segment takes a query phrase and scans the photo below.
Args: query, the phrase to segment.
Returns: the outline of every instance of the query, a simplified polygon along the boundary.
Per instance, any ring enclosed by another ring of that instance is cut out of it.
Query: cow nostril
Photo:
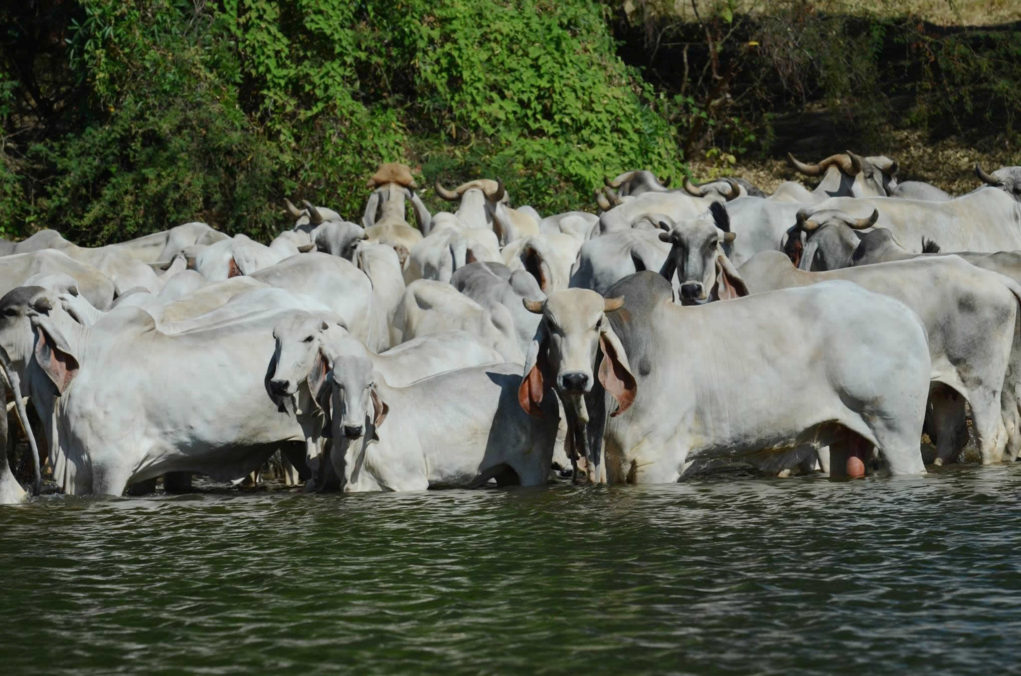
[[[682,297],[689,299],[696,299],[702,295],[702,284],[695,282],[693,283],[685,283],[681,285],[680,290]]]
[[[589,375],[579,372],[572,372],[561,375],[561,379],[562,387],[567,391],[577,393],[584,392],[588,389],[590,380]]]
[[[362,436],[363,426],[343,425],[343,431],[346,438],[353,439]]]
[[[290,384],[288,380],[270,380],[270,390],[275,394],[282,395],[287,394]]]

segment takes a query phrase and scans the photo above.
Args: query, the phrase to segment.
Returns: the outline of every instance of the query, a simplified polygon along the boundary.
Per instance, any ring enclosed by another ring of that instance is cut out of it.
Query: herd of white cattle
[[[0,400],[10,397],[0,421],[0,448],[8,449],[20,429],[32,449],[37,493],[45,470],[67,494],[113,494],[143,490],[162,476],[168,490],[185,490],[193,472],[228,481],[247,476],[279,451],[307,487],[349,492],[546,483],[558,475],[583,483],[660,483],[740,462],[776,475],[798,471],[853,478],[875,471],[911,476],[959,458],[972,435],[984,463],[1014,461],[1021,444],[1021,166],[977,173],[982,182],[972,193],[954,197],[929,184],[897,181],[894,161],[844,152],[797,169],[820,180],[815,190],[787,182],[769,196],[738,178],[670,188],[647,170],[621,174],[597,194],[598,213],[575,211],[542,217],[531,207],[512,208],[502,182],[482,178],[435,192],[457,210],[430,214],[406,165],[384,163],[368,183],[366,208],[360,225],[323,206],[286,204],[294,225],[267,245],[196,222],[98,249],[79,247],[48,229],[19,242],[0,241]],[[0,452],[0,503],[27,499]]]

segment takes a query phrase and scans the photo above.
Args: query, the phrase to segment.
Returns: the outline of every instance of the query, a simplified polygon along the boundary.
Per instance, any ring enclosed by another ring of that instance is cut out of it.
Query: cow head
[[[631,406],[637,391],[637,386],[621,342],[611,327],[606,314],[621,310],[623,299],[605,299],[594,291],[583,289],[568,289],[554,293],[545,301],[522,300],[527,309],[542,316],[526,360],[524,374],[518,393],[518,400],[523,409],[532,415],[541,416],[540,404],[548,388],[554,388],[564,405],[570,427],[571,453],[577,476],[583,475],[590,482],[601,482],[599,448],[585,440],[584,428],[589,422],[588,400],[597,401],[601,411],[603,393],[593,390],[596,382],[616,400],[617,406],[611,416],[618,416]]]
[[[382,379],[374,369],[368,351],[358,340],[345,333],[345,335],[334,334],[324,341],[323,349],[329,371],[330,411],[332,431],[332,445],[330,459],[345,491],[370,479],[361,470],[365,462],[365,454],[370,443],[378,438],[377,433],[387,417],[390,408],[381,396],[379,383]]]
[[[353,260],[354,254],[358,244],[366,238],[365,229],[354,223],[347,221],[328,220],[315,228],[310,234],[317,250],[323,252],[349,260]]]
[[[850,151],[846,151],[828,157],[815,164],[801,162],[788,152],[788,161],[800,172],[809,176],[822,176],[816,191],[832,196],[853,196],[857,197],[880,196],[887,196],[897,170],[896,162],[885,156],[877,156],[863,157]]]
[[[699,304],[712,300],[733,298],[748,295],[748,289],[725,254],[725,247],[735,240],[735,234],[729,231],[729,218],[725,209],[720,203],[713,203],[707,213],[696,218],[673,224],[661,220],[658,226],[665,231],[659,235],[660,240],[671,244],[671,249],[660,272],[669,282],[676,275],[680,288],[681,303],[685,305]]]
[[[635,170],[633,171],[625,172],[612,179],[606,177],[604,181],[606,187],[610,189],[610,194],[621,197],[638,195],[647,192],[669,192],[670,177],[665,177],[661,179],[652,172],[645,170]]]
[[[327,385],[328,361],[322,349],[325,334],[331,330],[347,332],[342,326],[316,313],[294,312],[277,323],[273,330],[275,345],[265,380],[266,391],[280,411],[287,411],[293,415],[320,412],[328,413],[329,391]]]
[[[975,166],[976,175],[986,184],[990,186],[1001,188],[1016,200],[1021,201],[1021,166],[1003,167],[989,174],[982,170],[982,169],[977,163]]]
[[[788,231],[788,244],[784,247],[790,256],[792,238],[800,238],[804,232],[805,240],[799,261],[792,260],[801,270],[823,271],[849,267],[853,264],[852,258],[860,243],[858,230],[872,227],[878,219],[878,210],[874,210],[869,217],[856,218],[838,210],[828,209],[814,211],[803,209],[797,213],[795,226]]]

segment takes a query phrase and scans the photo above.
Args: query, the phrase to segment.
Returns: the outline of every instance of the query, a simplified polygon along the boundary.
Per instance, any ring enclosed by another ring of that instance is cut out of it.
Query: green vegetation
[[[217,7],[184,0],[96,0],[74,3],[41,3],[67,15],[39,29],[44,11],[29,8],[0,10],[7,34],[0,116],[3,168],[0,178],[0,228],[17,235],[50,224],[77,241],[92,243],[124,238],[189,220],[205,220],[221,228],[265,236],[285,225],[279,207],[282,196],[302,196],[355,217],[365,199],[364,182],[380,161],[403,160],[420,167],[425,177],[452,181],[484,174],[501,176],[512,194],[528,195],[543,209],[568,208],[586,200],[605,173],[643,164],[663,171],[678,164],[671,126],[647,104],[654,92],[618,58],[602,6],[579,0],[454,1],[226,0]],[[45,49],[29,43],[44,30],[60,38]]]
[[[194,220],[263,238],[285,226],[281,197],[306,198],[356,218],[365,202],[364,181],[381,160],[411,163],[425,187],[438,177],[451,183],[484,175],[503,179],[511,194],[545,212],[587,206],[604,175],[639,167],[678,177],[690,159],[726,172],[737,163],[787,150],[798,140],[811,156],[852,146],[861,152],[888,151],[891,124],[933,140],[966,133],[971,141],[1011,151],[1018,145],[1021,104],[1021,29],[1017,24],[974,28],[944,27],[972,21],[972,2],[915,0],[913,9],[935,23],[890,15],[894,3],[721,0],[668,3],[651,0],[221,0],[43,0],[4,5],[0,18],[0,235],[23,236],[41,227],[57,227],[75,241],[94,245]],[[1008,3],[997,16],[1014,20]]]

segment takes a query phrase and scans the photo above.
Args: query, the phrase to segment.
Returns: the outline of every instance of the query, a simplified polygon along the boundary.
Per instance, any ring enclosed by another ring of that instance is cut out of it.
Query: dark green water
[[[22,507],[0,508],[0,568],[4,587],[0,609],[0,670],[4,673],[206,673],[590,673],[1017,673],[1021,634],[1021,463],[1013,466],[959,468],[918,479],[832,483],[818,479],[711,479],[651,488],[456,491],[352,496],[212,491],[189,496],[102,500],[44,497]]]

